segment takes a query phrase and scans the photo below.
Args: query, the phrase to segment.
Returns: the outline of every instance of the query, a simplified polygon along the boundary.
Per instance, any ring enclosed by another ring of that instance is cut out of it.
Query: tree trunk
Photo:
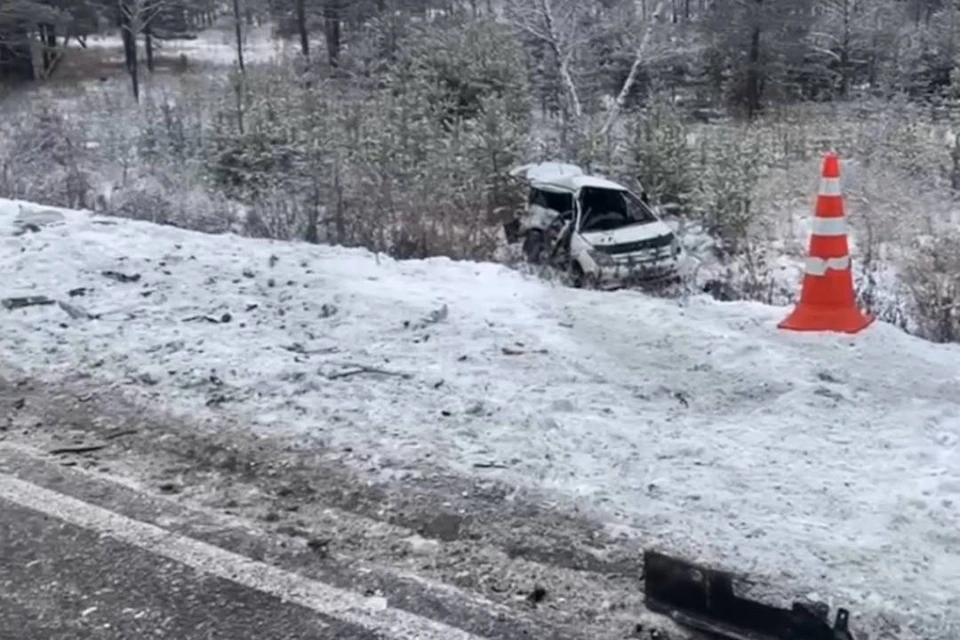
[[[309,205],[309,209],[307,213],[307,225],[304,235],[304,241],[311,244],[319,244],[319,235],[318,231],[320,207],[322,198],[318,182],[319,178],[314,175],[312,201]]]
[[[567,91],[569,106],[569,110],[571,114],[575,119],[579,119],[582,115],[582,105],[580,101],[577,89],[570,70],[568,62],[565,59],[560,62],[560,67],[559,71],[562,82]]]
[[[242,74],[245,70],[245,66],[243,53],[242,30],[242,17],[240,5],[240,0],[233,0],[233,4],[235,23],[235,34],[239,68]]]
[[[134,36],[130,32],[125,29],[123,38],[124,42],[124,49],[126,65],[129,73],[132,73],[136,65],[136,45]]]
[[[841,41],[839,61],[841,77],[840,97],[844,99],[849,95],[851,80],[850,48],[851,44],[851,11],[850,0],[843,0],[843,8],[842,23],[843,29]]]
[[[302,54],[305,58],[309,58],[309,36],[306,13],[305,0],[296,0],[297,21],[298,25]]]
[[[659,0],[650,19],[647,23],[644,33],[636,51],[633,63],[626,79],[605,121],[600,133],[603,137],[608,134],[624,106],[635,83],[647,54],[650,38],[655,27],[656,20],[663,10],[664,0]]]
[[[135,38],[131,32],[131,26],[127,17],[121,17],[121,32],[123,43],[125,62],[128,72],[132,74],[135,66],[136,52]]]
[[[13,26],[8,30],[0,32],[0,77],[7,77],[27,81],[36,80],[36,73],[26,31],[22,26]]]
[[[324,10],[324,19],[326,42],[329,64],[333,67],[338,67],[341,48],[341,21],[340,10],[338,0],[327,0]]]
[[[752,120],[759,112],[761,107],[762,77],[760,66],[761,42],[761,29],[759,16],[756,16],[757,21],[752,31],[747,72],[746,87],[747,117]],[[760,10],[763,0],[755,0],[757,11]]]
[[[133,54],[130,63],[130,72],[133,94],[136,101],[139,102],[140,93],[139,74],[138,61],[136,53],[136,39],[134,35],[130,33],[130,37],[133,49]]]
[[[241,136],[245,134],[243,94],[243,76],[241,75],[235,79],[234,87],[236,103],[236,110],[238,131]]]
[[[956,136],[951,153],[952,166],[951,177],[951,187],[954,192],[960,192],[960,136]]]
[[[341,163],[339,155],[337,155],[334,165],[335,224],[336,234],[336,244],[342,245],[346,244],[346,227],[344,213],[344,205],[343,190],[341,180]]]
[[[549,3],[543,3],[542,7],[545,24],[547,31],[547,44],[556,59],[560,81],[567,93],[568,100],[567,113],[578,121],[582,115],[582,105],[580,101],[578,91],[569,67],[569,52],[564,51],[560,43],[560,38],[557,32]]]
[[[155,70],[153,40],[152,31],[149,26],[144,30],[145,44],[146,60],[148,71],[152,74]]]
[[[43,77],[48,77],[52,71],[56,58],[56,50],[57,44],[56,27],[52,24],[41,24],[39,26],[41,39],[43,47],[43,56],[42,60],[43,66]]]

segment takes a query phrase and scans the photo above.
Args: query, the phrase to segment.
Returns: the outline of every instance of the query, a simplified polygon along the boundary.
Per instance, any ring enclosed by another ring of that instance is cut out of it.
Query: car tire
[[[572,262],[569,271],[569,278],[571,286],[578,289],[587,288],[588,282],[588,278],[581,265],[577,262]]]

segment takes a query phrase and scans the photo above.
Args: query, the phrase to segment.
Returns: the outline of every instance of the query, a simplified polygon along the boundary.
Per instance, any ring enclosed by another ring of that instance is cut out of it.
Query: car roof
[[[594,188],[621,191],[627,191],[627,188],[619,184],[601,177],[585,175],[574,175],[572,176],[555,176],[545,180],[538,180],[531,183],[534,188],[559,188],[564,190],[575,191],[585,188]]]
[[[525,178],[535,188],[550,190],[576,191],[588,187],[621,191],[628,191],[626,187],[601,177],[586,175],[579,166],[555,161],[546,161],[517,166],[509,172],[511,176]]]
[[[539,181],[548,180],[557,176],[565,176],[584,175],[584,171],[578,166],[566,163],[553,161],[546,161],[526,164],[516,167],[509,171],[510,176],[523,178],[529,181]]]

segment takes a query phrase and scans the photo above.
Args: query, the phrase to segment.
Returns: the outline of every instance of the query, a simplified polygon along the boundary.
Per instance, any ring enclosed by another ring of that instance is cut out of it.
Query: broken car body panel
[[[669,616],[680,625],[726,640],[855,640],[849,628],[849,611],[838,608],[833,626],[828,621],[829,607],[823,603],[794,603],[791,609],[782,609],[737,595],[732,574],[703,566],[647,549],[644,553],[644,582],[645,604],[652,611]]]

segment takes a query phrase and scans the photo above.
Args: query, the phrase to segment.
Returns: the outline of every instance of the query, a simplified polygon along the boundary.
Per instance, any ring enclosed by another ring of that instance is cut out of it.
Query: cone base
[[[778,328],[795,331],[829,331],[853,334],[861,331],[867,327],[874,321],[873,317],[863,313],[855,306],[841,308],[816,306],[808,304],[799,304],[788,317],[778,324]]]

